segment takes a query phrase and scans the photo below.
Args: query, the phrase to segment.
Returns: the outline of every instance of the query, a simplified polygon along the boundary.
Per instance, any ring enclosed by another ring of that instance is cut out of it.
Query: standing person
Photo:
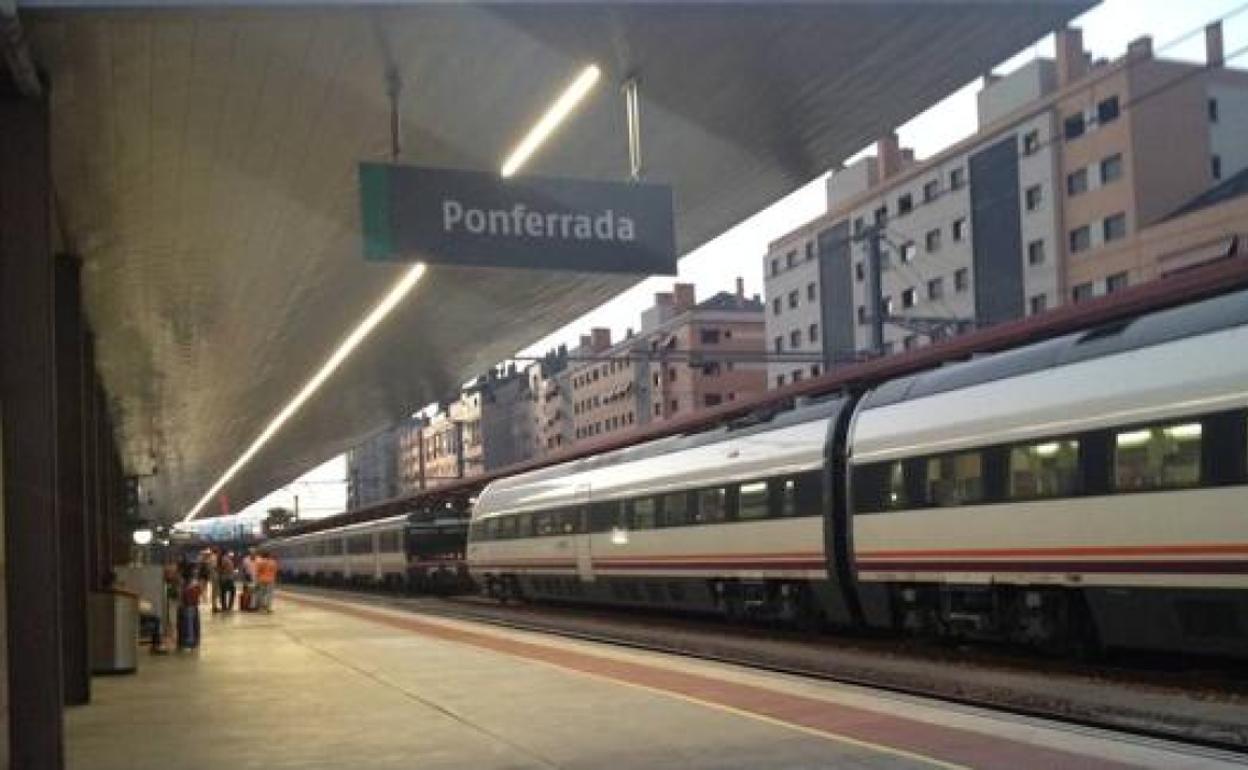
[[[180,598],[181,575],[179,565],[170,557],[166,557],[162,573],[165,593],[161,624],[161,630],[163,638],[162,647],[167,648],[174,643],[177,620],[177,609]]]
[[[199,577],[201,588],[208,598],[213,613],[218,612],[217,597],[217,555],[213,548],[206,548],[201,555]]]
[[[189,650],[198,648],[200,639],[199,603],[201,598],[202,587],[199,578],[199,567],[188,559],[183,564],[181,571],[181,585],[179,599],[177,631],[179,650]]]
[[[256,552],[254,548],[249,548],[247,554],[242,561],[242,568],[244,585],[239,608],[244,611],[250,611],[255,609],[255,591],[256,569]]]
[[[218,574],[217,597],[219,607],[221,611],[232,611],[235,597],[235,575],[236,569],[233,559],[233,553],[229,552],[222,555],[218,564]]]
[[[262,553],[256,564],[256,576],[258,592],[258,604],[257,608],[269,613],[272,612],[273,593],[277,577],[278,565],[276,559],[267,551]]]

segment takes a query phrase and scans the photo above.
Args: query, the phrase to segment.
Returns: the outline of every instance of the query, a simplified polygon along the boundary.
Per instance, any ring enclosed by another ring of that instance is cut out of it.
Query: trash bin
[[[120,674],[136,672],[139,625],[139,594],[115,588],[92,593],[90,597],[90,634],[91,668],[93,674]]]

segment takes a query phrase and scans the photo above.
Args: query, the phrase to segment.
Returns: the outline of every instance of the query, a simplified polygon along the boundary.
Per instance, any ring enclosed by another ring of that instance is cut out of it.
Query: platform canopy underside
[[[64,249],[79,254],[98,360],[129,472],[158,474],[148,483],[160,518],[177,520],[241,453],[396,279],[404,267],[363,262],[356,163],[391,158],[391,115],[387,73],[398,75],[402,162],[491,171],[555,95],[589,62],[603,67],[603,82],[526,173],[623,180],[628,166],[621,81],[639,78],[646,179],[674,186],[678,248],[685,253],[816,176],[1088,7],[1092,2],[947,2],[467,4],[123,3],[18,1],[19,18],[51,91],[57,224]],[[420,406],[452,395],[460,384],[641,279],[569,273],[434,267],[402,306],[225,490],[235,510]]]

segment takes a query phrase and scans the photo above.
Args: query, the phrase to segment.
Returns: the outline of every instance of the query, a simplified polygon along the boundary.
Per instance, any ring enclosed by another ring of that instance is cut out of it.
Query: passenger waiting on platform
[[[218,571],[217,598],[218,606],[221,611],[232,611],[234,603],[236,588],[235,584],[236,574],[236,568],[233,557],[233,552],[222,555],[218,564]]]
[[[187,562],[188,569],[184,569],[178,612],[177,634],[178,638],[178,648],[182,650],[194,649],[198,648],[200,641],[200,629],[199,604],[202,592],[202,585],[194,566]]]
[[[277,577],[278,565],[276,560],[269,552],[263,552],[256,562],[257,598],[257,609],[272,613],[273,593]]]
[[[200,557],[199,576],[202,591],[207,595],[213,613],[218,612],[217,599],[217,555],[213,549],[209,548],[203,550]]]
[[[251,548],[242,560],[242,573],[243,585],[242,598],[240,602],[240,609],[246,611],[256,610],[255,599],[256,562],[257,560],[255,548]]]

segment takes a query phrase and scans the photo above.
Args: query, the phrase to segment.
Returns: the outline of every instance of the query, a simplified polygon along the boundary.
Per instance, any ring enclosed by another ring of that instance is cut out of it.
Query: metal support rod
[[[625,80],[622,86],[625,102],[630,177],[633,181],[637,181],[641,178],[642,170],[642,159],[638,89],[638,82],[635,76]]]
[[[401,128],[399,106],[399,100],[402,88],[402,80],[396,68],[392,66],[386,69],[386,87],[390,105],[391,160],[397,162],[402,151],[401,142]]]

